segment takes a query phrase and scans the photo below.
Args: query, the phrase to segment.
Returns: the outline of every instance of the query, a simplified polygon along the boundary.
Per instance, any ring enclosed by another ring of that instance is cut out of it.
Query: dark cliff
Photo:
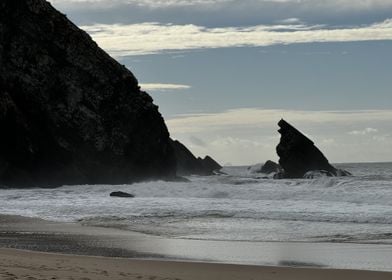
[[[104,183],[125,183],[148,178],[165,178],[174,176],[176,163],[173,150],[169,142],[169,134],[163,119],[150,96],[139,88],[137,81],[133,74],[98,47],[88,34],[81,30],[44,0],[1,0],[0,6],[0,185],[15,186],[51,186],[65,184]]]

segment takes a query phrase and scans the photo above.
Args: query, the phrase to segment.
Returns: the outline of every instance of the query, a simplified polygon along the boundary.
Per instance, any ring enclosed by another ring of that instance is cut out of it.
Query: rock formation
[[[203,158],[203,159],[199,157],[198,156],[198,160],[201,164],[203,170],[209,171],[213,173],[222,169],[222,166],[216,161],[208,155]],[[222,174],[224,174],[223,172]]]
[[[270,160],[269,160],[264,163],[264,164],[261,168],[260,172],[263,173],[267,174],[276,173],[281,171],[281,169],[280,165]]]
[[[323,173],[330,176],[345,175],[349,175],[349,173],[343,174],[347,171],[339,170],[330,165],[327,159],[320,150],[316,147],[312,141],[291,125],[282,119],[278,124],[280,128],[279,132],[281,136],[280,142],[276,149],[277,153],[280,158],[279,163],[284,170],[283,174],[277,174],[276,178],[302,178],[308,171],[323,171]]]
[[[175,158],[165,123],[151,97],[140,89],[134,75],[99,48],[89,35],[81,30],[44,0],[1,0],[0,6],[0,185],[29,187],[36,186],[52,186],[64,184],[125,183],[148,178],[166,178],[175,176]]]
[[[209,156],[206,156],[204,159],[200,158],[196,158],[189,149],[188,149],[180,142],[176,140],[172,140],[172,146],[174,150],[177,163],[177,175],[181,176],[194,175],[210,175],[214,174],[214,171],[219,171],[222,167],[213,159]]]
[[[134,198],[135,196],[132,194],[126,192],[118,191],[114,191],[116,192],[111,192],[110,195],[112,197],[130,198]]]

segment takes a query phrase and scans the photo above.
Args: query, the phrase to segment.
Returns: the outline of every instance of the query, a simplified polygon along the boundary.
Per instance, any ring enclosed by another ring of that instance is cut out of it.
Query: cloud
[[[197,137],[192,135],[192,136],[189,137],[190,142],[194,145],[202,147],[206,147],[207,145],[207,143],[206,143],[201,139]]]
[[[279,136],[277,124],[280,118],[284,118],[311,138],[315,143],[325,154],[331,162],[387,161],[392,159],[392,134],[383,134],[382,131],[392,131],[392,110],[327,111],[271,110],[256,108],[245,108],[210,114],[184,115],[166,120],[171,135],[185,144],[197,155],[203,156],[208,153],[222,163],[229,162],[236,164],[247,164],[263,162],[269,159],[277,160],[275,148],[279,141]],[[346,133],[354,131],[368,133],[369,137],[362,137],[353,140],[353,135]],[[204,146],[197,145],[192,136],[203,140]],[[354,129],[361,126],[367,128],[362,130]]]
[[[385,134],[383,135],[374,135],[372,136],[372,140],[382,143],[390,143],[392,140],[392,135],[390,134]]]
[[[312,26],[302,24],[282,25],[261,25],[245,27],[208,28],[191,24],[183,25],[149,23],[122,25],[116,24],[112,25],[100,24],[82,26],[98,43],[101,47],[116,57],[159,53],[197,49],[236,47],[258,47],[282,44],[288,44],[322,42],[340,42],[361,41],[392,40],[392,18],[382,22],[364,26],[331,29],[318,25]]]
[[[258,127],[268,125],[276,126],[276,124],[282,117],[294,123],[312,123],[316,125],[322,123],[360,123],[367,122],[392,121],[392,110],[369,110],[347,111],[310,111],[288,110],[276,110],[252,108],[244,108],[242,109],[230,110],[218,113],[208,114],[183,115],[167,120],[167,124],[171,129],[171,131],[178,132],[194,133],[207,130],[236,129],[250,127]],[[368,131],[373,129],[367,128]]]
[[[315,24],[326,24],[332,26],[350,26],[380,22],[392,14],[392,1],[388,0],[298,0],[208,0],[50,0],[54,6],[70,16],[78,25],[90,25],[94,23],[119,24],[127,24],[157,21],[156,22],[180,24],[192,24],[211,27],[236,26],[246,26],[277,23],[281,20],[298,18],[303,22]]]
[[[300,19],[296,18],[288,18],[286,19],[285,19],[277,21],[278,23],[285,24],[301,24],[303,23]]]
[[[159,83],[141,83],[140,86],[142,90],[151,91],[163,91],[182,90],[189,89],[192,87],[188,85],[179,84],[175,84]]]
[[[354,130],[349,132],[348,134],[353,135],[364,135],[373,134],[378,132],[378,129],[370,128],[366,128],[362,130]]]

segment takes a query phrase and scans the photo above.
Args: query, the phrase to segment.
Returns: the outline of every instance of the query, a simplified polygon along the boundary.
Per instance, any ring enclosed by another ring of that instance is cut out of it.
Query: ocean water
[[[75,222],[91,226],[100,226],[118,228],[171,238],[205,240],[333,242],[392,244],[392,163],[361,163],[336,165],[353,173],[353,177],[323,177],[315,179],[277,180],[267,178],[244,167],[227,167],[222,170],[229,175],[204,177],[191,175],[189,183],[156,181],[127,185],[92,185],[66,186],[55,189],[0,189],[0,213],[36,217],[54,221]],[[135,198],[119,198],[109,197],[110,191],[123,191],[135,194]]]

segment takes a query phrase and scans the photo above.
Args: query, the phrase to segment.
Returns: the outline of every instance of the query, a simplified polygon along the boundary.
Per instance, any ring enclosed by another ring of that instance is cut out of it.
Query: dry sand
[[[351,270],[318,269],[298,268],[268,267],[222,264],[143,260],[137,260],[121,258],[96,257],[34,252],[11,249],[0,249],[0,279],[8,280],[23,279],[27,280],[48,279],[86,280],[91,279],[137,279],[160,280],[213,280],[234,280],[245,279],[283,280],[287,279],[294,280],[299,279],[303,280],[312,279],[322,280],[324,279],[344,280],[356,279],[354,280],[370,279],[375,280],[392,279],[392,273],[386,272],[357,271]]]

